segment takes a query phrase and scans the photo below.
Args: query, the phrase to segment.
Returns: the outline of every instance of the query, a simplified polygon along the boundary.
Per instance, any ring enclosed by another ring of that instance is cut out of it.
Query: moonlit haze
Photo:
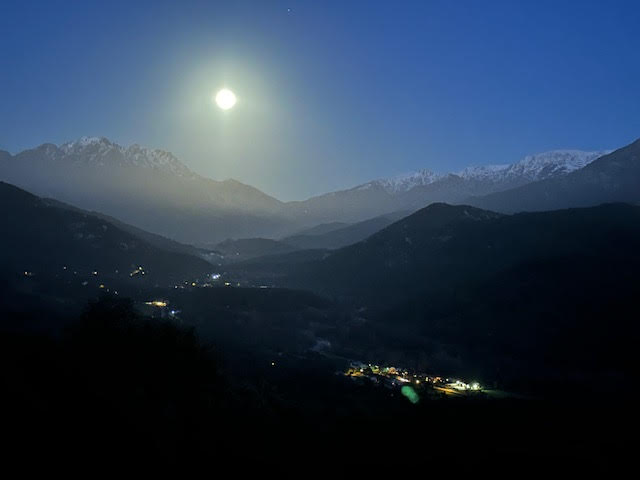
[[[530,154],[566,148],[594,151],[631,142],[640,128],[639,63],[635,61],[639,39],[636,2],[550,2],[490,2],[406,1],[401,8],[393,2],[281,1],[197,2],[199,8],[184,8],[179,2],[115,2],[3,2],[0,11],[2,66],[13,74],[0,76],[0,148],[15,153],[45,142],[59,144],[85,136],[104,136],[125,147],[134,143],[170,151],[197,173],[218,180],[233,178],[284,200],[300,199],[423,168],[443,173],[474,165],[513,163]],[[225,85],[242,99],[227,115],[210,100]]]

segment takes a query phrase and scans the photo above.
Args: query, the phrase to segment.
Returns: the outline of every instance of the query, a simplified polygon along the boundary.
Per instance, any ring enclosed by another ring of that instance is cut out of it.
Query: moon
[[[230,89],[224,88],[220,90],[215,94],[215,102],[218,106],[220,108],[224,110],[228,110],[232,108],[236,103],[237,99],[234,93]]]

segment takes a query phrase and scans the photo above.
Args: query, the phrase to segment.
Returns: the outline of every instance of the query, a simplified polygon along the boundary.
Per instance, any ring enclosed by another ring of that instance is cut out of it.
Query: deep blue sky
[[[46,142],[60,143],[86,135],[102,135],[124,145],[135,143],[170,150],[197,172],[218,179],[234,177],[285,200],[304,197],[419,168],[448,171],[471,165],[514,162],[526,154],[559,148],[599,149],[620,147],[640,136],[640,2],[634,1],[366,1],[244,1],[174,2],[0,1],[0,147],[13,153]],[[235,110],[225,114],[211,105],[211,93],[226,84],[241,98]]]

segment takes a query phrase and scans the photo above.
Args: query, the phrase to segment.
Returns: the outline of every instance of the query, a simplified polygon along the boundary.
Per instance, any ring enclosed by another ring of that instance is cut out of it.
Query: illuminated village
[[[482,394],[486,390],[477,382],[467,383],[460,380],[410,371],[392,366],[382,366],[357,362],[351,364],[343,374],[357,381],[361,379],[391,389],[400,387],[401,393],[413,403],[417,403],[420,393],[432,396],[465,396]]]

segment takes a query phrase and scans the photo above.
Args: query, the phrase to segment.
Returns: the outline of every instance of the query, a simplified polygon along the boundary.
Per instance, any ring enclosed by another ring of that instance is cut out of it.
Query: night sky
[[[634,1],[361,1],[243,1],[175,2],[9,1],[0,1],[0,147],[14,153],[46,142],[61,143],[86,135],[107,137],[126,146],[133,143],[170,150],[196,172],[218,179],[233,177],[285,200],[305,197],[420,168],[444,172],[472,165],[513,162],[525,155],[558,148],[613,149],[640,137],[640,2]],[[224,85],[235,92],[239,100],[235,108],[225,113],[212,104],[211,95]]]

